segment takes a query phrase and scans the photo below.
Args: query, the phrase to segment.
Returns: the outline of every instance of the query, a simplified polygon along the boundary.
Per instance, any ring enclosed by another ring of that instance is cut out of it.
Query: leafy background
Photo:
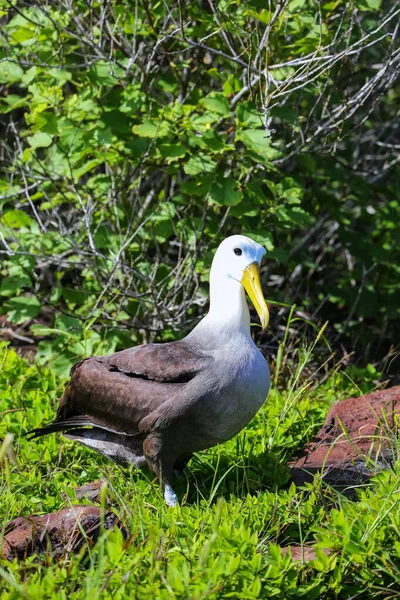
[[[364,361],[390,354],[399,335],[400,210],[398,180],[398,94],[399,51],[396,42],[400,9],[395,1],[361,0],[349,4],[300,0],[267,5],[263,2],[168,2],[12,2],[1,0],[0,101],[1,125],[0,228],[0,305],[4,337],[17,346],[31,346],[40,365],[51,361],[58,373],[66,374],[71,363],[85,353],[107,351],[144,341],[175,339],[188,331],[206,310],[208,268],[215,248],[226,235],[245,232],[268,249],[262,280],[268,299],[276,303],[271,332],[258,340],[274,356],[289,306],[295,303],[300,315],[317,326],[329,319],[333,346],[356,351]],[[308,325],[298,326],[297,335],[305,333]]]

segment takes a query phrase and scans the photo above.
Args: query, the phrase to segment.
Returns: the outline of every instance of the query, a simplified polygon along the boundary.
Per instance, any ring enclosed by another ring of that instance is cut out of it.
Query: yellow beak
[[[251,263],[243,272],[243,275],[241,281],[260,318],[261,324],[263,330],[267,328],[269,321],[269,312],[268,307],[264,298],[261,286],[258,262]]]

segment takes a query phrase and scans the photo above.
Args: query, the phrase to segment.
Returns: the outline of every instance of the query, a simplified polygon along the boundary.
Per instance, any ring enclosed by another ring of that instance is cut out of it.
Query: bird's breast
[[[202,408],[203,420],[207,434],[207,447],[226,441],[234,436],[250,422],[265,401],[269,391],[270,377],[267,363],[259,350],[255,347],[253,352],[239,354],[235,357],[220,361],[219,370],[212,391],[205,396]]]

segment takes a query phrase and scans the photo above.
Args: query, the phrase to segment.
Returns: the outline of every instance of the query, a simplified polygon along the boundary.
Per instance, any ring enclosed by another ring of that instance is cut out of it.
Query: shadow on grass
[[[210,504],[222,496],[226,498],[233,496],[237,498],[242,498],[248,495],[255,495],[264,490],[276,491],[288,485],[290,478],[290,472],[285,459],[271,452],[265,452],[259,455],[232,456],[232,453],[225,452],[223,447],[219,447],[213,451],[202,454],[195,454],[189,463],[184,473],[178,476],[174,486],[179,497],[186,496],[186,503],[190,505],[205,499]]]

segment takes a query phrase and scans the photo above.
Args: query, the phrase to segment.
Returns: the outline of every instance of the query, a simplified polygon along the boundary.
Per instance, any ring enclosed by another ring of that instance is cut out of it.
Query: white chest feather
[[[230,439],[249,423],[264,403],[269,391],[270,379],[268,366],[260,351],[255,346],[253,352],[238,354],[237,359],[231,356],[229,360],[220,360],[219,369],[219,381],[208,409],[209,415],[209,434],[213,439],[213,443],[220,443]]]

